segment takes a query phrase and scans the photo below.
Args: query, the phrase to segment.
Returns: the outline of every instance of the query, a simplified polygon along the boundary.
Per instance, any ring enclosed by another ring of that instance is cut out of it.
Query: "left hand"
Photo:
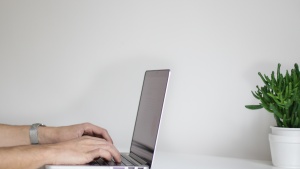
[[[113,144],[113,142],[109,134],[106,129],[100,127],[92,124],[90,123],[81,123],[83,124],[69,125],[71,126],[53,127],[39,127],[38,129],[39,135],[39,141],[41,144],[56,143],[57,143],[70,140],[77,138],[79,138],[85,135],[101,138],[102,138],[109,142]]]

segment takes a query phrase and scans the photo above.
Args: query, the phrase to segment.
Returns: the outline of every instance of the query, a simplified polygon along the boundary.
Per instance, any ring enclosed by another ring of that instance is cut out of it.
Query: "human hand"
[[[114,161],[119,162],[121,161],[120,155],[117,149],[109,142],[104,139],[95,137],[87,136],[82,137],[67,141],[54,144],[27,145],[4,147],[0,147],[0,155],[1,159],[3,159],[0,163],[0,168],[21,169],[27,169],[44,168],[43,166],[47,164],[62,165],[67,164],[71,165],[84,164],[91,162],[91,161],[100,157],[107,160],[111,160],[114,159]]]
[[[100,157],[104,159],[109,161],[113,159],[116,162],[121,162],[120,154],[111,142],[109,142],[104,139],[95,137],[87,136],[82,137],[71,140],[54,144],[46,144],[41,146],[48,147],[49,151],[48,150],[47,158],[49,158],[48,164],[84,164],[88,163],[95,159]]]
[[[106,129],[100,127],[92,124],[90,123],[81,123],[83,124],[69,125],[71,126],[53,127],[40,127],[38,128],[39,132],[39,141],[41,144],[50,143],[57,143],[70,140],[77,138],[79,138],[85,135],[91,136],[104,139],[108,142],[112,144],[113,142],[111,138]]]

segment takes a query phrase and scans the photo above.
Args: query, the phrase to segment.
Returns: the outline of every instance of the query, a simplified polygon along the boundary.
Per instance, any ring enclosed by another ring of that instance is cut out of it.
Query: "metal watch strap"
[[[29,133],[30,139],[31,144],[39,144],[38,135],[38,127],[41,126],[45,126],[45,125],[40,123],[36,123],[31,125]]]

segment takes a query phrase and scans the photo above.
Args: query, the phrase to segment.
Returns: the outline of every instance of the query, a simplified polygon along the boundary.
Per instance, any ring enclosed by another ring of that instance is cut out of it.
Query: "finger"
[[[84,142],[84,140],[92,144],[98,145],[113,144],[107,141],[107,140],[103,138],[97,137],[86,135],[85,135],[80,138],[79,139],[83,140]]]
[[[113,144],[107,142],[106,144],[101,144],[99,145],[101,149],[105,150],[109,152],[116,162],[121,162],[121,157],[119,152]]]
[[[109,134],[106,129],[99,127],[89,123],[85,123],[84,126],[84,134],[86,134],[92,136],[102,137],[109,142],[113,143],[113,142]]]
[[[104,139],[113,144],[113,141],[106,129],[103,129],[101,134]]]
[[[111,143],[103,139],[94,137],[86,136],[85,136],[81,138],[86,140],[84,140],[84,141],[89,144],[92,149],[97,149],[99,148],[104,150],[108,152],[109,152],[116,162],[121,162],[121,159],[120,154],[116,147]]]
[[[82,142],[82,146],[83,144],[88,146],[90,150],[98,149],[99,148],[108,151],[115,160],[116,162],[120,162],[121,160],[120,154],[116,147],[111,143],[107,141],[104,139],[99,138],[95,137],[88,136],[85,136],[81,137]]]
[[[102,158],[108,161],[111,161],[112,160],[112,156],[109,151],[99,148],[94,150],[93,150],[89,152],[88,153],[90,157],[89,158],[89,159]]]

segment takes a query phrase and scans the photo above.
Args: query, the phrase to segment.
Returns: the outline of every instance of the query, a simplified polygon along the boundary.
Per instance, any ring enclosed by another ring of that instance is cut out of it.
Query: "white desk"
[[[231,158],[212,156],[196,155],[178,154],[162,152],[157,152],[156,157],[154,161],[154,163],[151,169],[280,169],[276,167],[273,167],[271,161],[262,161],[245,159]]]
[[[264,161],[244,159],[232,158],[212,156],[198,155],[178,154],[162,152],[157,152],[154,160],[151,169],[283,169],[281,168],[273,167],[271,161]],[[90,169],[91,165],[90,167],[82,166],[78,166],[74,165],[76,166],[69,166],[68,168],[72,169],[74,168],[79,169],[88,168]]]

